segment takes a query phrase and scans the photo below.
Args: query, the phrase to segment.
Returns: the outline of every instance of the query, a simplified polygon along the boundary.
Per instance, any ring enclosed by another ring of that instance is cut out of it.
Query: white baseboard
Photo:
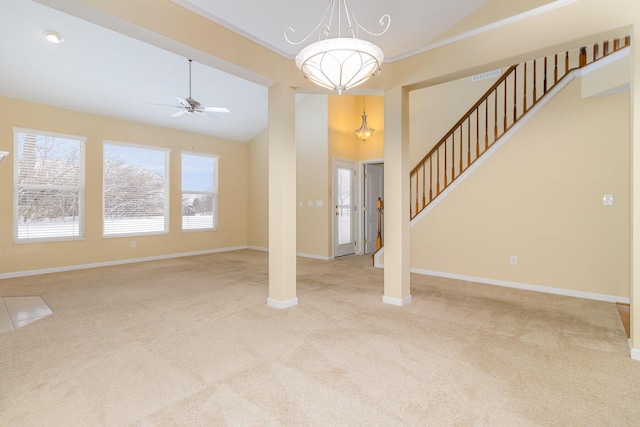
[[[280,309],[284,309],[289,308],[298,304],[298,299],[299,298],[295,297],[288,300],[282,301],[277,300],[270,298],[267,299],[267,305],[274,308]]]
[[[58,267],[25,271],[6,273],[0,274],[0,279],[14,278],[53,273],[94,268],[111,266],[135,263],[159,260],[192,256],[233,251],[248,249],[247,245],[234,247],[222,248],[182,253],[162,255],[139,258],[134,258],[119,260],[95,263]]]
[[[385,295],[384,297],[383,295],[383,303],[401,307],[406,305],[410,303],[412,299],[411,295],[401,299],[399,298],[390,297]]]
[[[247,249],[259,251],[266,252],[270,251],[269,250],[269,249],[265,247],[253,246],[248,246]]]
[[[317,255],[302,253],[297,253],[296,255],[299,257],[312,259],[323,260],[324,260],[326,261],[334,259],[331,257],[326,257]]]
[[[632,340],[630,338],[628,341],[628,344],[630,352],[631,359],[638,361],[640,361],[640,349],[634,348],[632,344]]]
[[[630,303],[629,298],[579,291],[529,284],[492,279],[448,273],[436,271],[412,268],[410,272],[418,274],[433,276],[473,282],[493,285],[512,288],[539,292],[588,299],[615,303],[619,302],[624,303]]]

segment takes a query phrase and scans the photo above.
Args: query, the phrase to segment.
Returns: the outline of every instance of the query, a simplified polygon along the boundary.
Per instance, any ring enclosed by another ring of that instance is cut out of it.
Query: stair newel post
[[[586,47],[582,47],[580,48],[579,61],[579,68],[581,68],[587,65],[587,51]]]
[[[523,114],[526,113],[527,109],[527,62],[524,62],[523,83],[523,110],[522,108]]]

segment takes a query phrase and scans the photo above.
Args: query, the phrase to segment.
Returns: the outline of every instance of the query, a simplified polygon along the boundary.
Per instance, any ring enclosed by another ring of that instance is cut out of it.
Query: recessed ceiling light
[[[63,42],[65,40],[64,39],[60,33],[50,30],[43,32],[45,39],[52,43],[58,44]]]

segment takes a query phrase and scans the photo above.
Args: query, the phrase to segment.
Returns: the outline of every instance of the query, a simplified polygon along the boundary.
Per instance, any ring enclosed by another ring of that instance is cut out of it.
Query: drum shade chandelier
[[[383,35],[388,29],[390,25],[390,17],[387,13],[381,17],[379,22],[383,30],[378,33],[371,32],[359,24],[352,12],[348,0],[330,0],[328,5],[319,24],[303,39],[299,41],[292,41],[296,31],[291,27],[285,28],[284,35],[286,41],[293,45],[299,45],[308,40],[312,35],[317,33],[320,40],[302,49],[295,58],[296,64],[305,78],[322,87],[334,90],[339,94],[366,81],[369,77],[378,75],[384,58],[382,50],[372,43],[358,38],[358,32],[361,30],[373,36]],[[336,30],[331,29],[335,19],[337,23]]]

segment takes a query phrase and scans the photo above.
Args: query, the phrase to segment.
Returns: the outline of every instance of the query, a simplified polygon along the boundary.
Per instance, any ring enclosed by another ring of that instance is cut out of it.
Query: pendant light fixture
[[[294,42],[291,37],[295,36],[295,32],[292,27],[285,28],[284,37],[290,44],[299,45],[309,39],[313,34],[318,33],[320,40],[302,49],[296,57],[295,61],[303,76],[319,86],[334,90],[340,94],[350,88],[365,82],[369,77],[378,75],[384,58],[382,50],[377,46],[369,42],[358,38],[358,33],[360,29],[373,36],[379,36],[385,33],[390,25],[390,17],[387,13],[381,17],[379,22],[383,29],[380,33],[373,33],[359,24],[352,12],[348,0],[329,0],[329,3],[319,24],[302,41]],[[332,29],[334,16],[337,21],[337,29]],[[338,36],[330,38],[333,34]]]
[[[367,98],[363,97],[363,107],[362,122],[360,127],[354,131],[355,135],[359,138],[364,142],[371,137],[375,129],[369,127],[367,123],[366,116],[367,118],[365,103],[366,99]]]

